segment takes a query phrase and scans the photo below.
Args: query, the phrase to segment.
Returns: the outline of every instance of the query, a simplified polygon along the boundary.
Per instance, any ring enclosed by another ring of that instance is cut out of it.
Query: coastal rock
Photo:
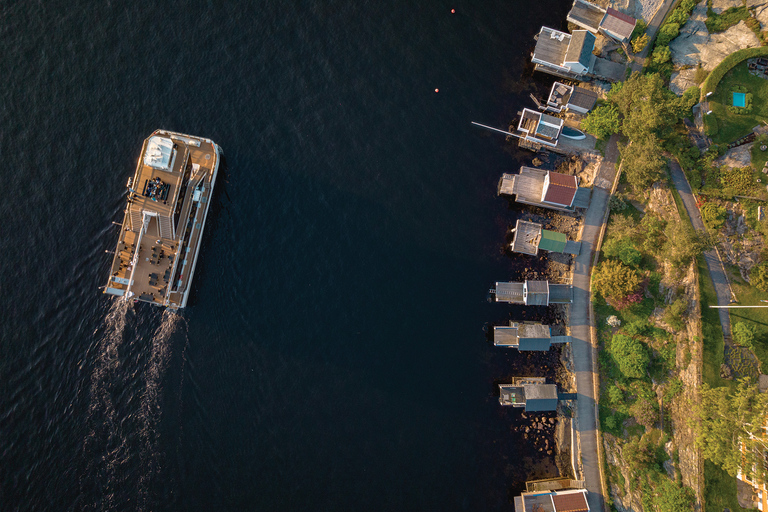
[[[698,86],[695,80],[696,68],[687,68],[672,73],[670,81],[670,90],[678,95],[682,95],[688,88]]]
[[[744,4],[742,0],[712,0],[712,9],[715,13],[720,14],[729,8],[734,7],[740,7]],[[701,2],[705,4],[707,2]]]

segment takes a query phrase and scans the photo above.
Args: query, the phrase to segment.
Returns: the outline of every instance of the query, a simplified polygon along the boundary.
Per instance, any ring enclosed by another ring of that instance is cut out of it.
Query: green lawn
[[[724,470],[707,460],[705,460],[704,465],[705,487],[704,492],[705,510],[711,512],[720,512],[729,508],[733,512],[745,512],[756,509],[744,509],[738,505],[736,493],[736,478],[727,474]]]
[[[736,66],[724,76],[718,85],[716,90],[709,98],[710,109],[714,112],[705,117],[708,125],[717,124],[717,132],[711,135],[712,140],[718,144],[732,142],[750,133],[753,128],[768,119],[768,80],[751,75],[748,71],[747,62],[745,61]],[[732,105],[732,94],[736,85],[745,86],[753,96],[752,104],[753,108],[751,114],[735,114],[729,111],[728,107]]]
[[[702,373],[703,381],[712,387],[720,387],[728,382],[720,378],[720,366],[723,362],[724,341],[718,311],[708,307],[717,304],[717,296],[704,258],[702,254],[696,258],[699,275],[701,313],[703,340],[703,366]]]
[[[762,170],[768,160],[768,149],[762,151],[761,146],[765,145],[768,146],[768,136],[763,135],[757,138],[752,148],[751,153],[752,159],[751,157],[752,166],[758,171]],[[762,175],[764,176],[757,175],[763,178],[763,183],[768,182],[768,175]]]

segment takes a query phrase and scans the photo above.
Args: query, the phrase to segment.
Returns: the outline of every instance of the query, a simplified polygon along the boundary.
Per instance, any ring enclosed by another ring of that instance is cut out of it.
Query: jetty
[[[545,377],[517,377],[512,380],[512,383],[499,385],[500,395],[499,401],[501,405],[519,408],[524,408],[526,412],[539,412],[556,411],[558,403],[558,393],[556,384],[547,384]]]
[[[512,230],[514,234],[513,240],[510,245],[513,252],[531,255],[537,255],[539,250],[576,255],[580,254],[581,243],[567,240],[566,235],[556,232],[543,229],[542,224],[527,221],[523,221],[518,219],[515,226]]]
[[[527,306],[546,306],[550,304],[567,304],[572,303],[572,285],[566,284],[552,284],[547,281],[533,281],[527,280],[523,282],[496,282],[494,290],[490,290],[494,293],[496,302],[503,302],[515,304],[523,304]]]
[[[578,177],[522,166],[518,174],[504,174],[500,180],[497,189],[499,195],[515,196],[515,202],[561,211],[572,212],[577,208],[588,208],[592,189],[578,186],[579,181]]]
[[[495,346],[511,348],[515,348],[521,351],[548,351],[552,344],[571,343],[571,336],[551,336],[551,326],[534,323],[520,322],[510,322],[509,326],[494,326],[493,337]]]

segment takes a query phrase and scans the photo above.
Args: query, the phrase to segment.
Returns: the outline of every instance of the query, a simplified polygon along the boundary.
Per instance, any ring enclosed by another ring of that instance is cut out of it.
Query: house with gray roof
[[[559,82],[555,82],[552,87],[547,102],[547,110],[558,113],[565,111],[576,112],[582,114],[588,113],[595,105],[598,98],[597,93],[588,89],[582,87],[569,85]]]
[[[605,15],[606,10],[596,5],[584,0],[574,0],[573,5],[567,16],[566,20],[572,23],[597,35],[601,23]]]
[[[520,408],[524,408],[526,412],[535,412],[556,411],[558,403],[558,393],[556,384],[546,384],[546,379],[542,377],[515,377],[510,384],[499,384],[500,395],[499,400],[501,405]]]
[[[518,124],[518,132],[520,132],[525,140],[538,144],[542,144],[551,147],[557,147],[559,137],[562,132],[564,121],[559,118],[532,110],[524,108],[521,114],[520,120]]]
[[[507,348],[515,348],[521,351],[548,351],[552,344],[571,343],[571,336],[552,336],[550,326],[535,323],[523,322],[510,322],[509,326],[494,326],[494,330],[493,335],[494,345]]]
[[[567,16],[567,20],[584,29],[589,31],[594,34],[601,33],[606,36],[619,42],[625,43],[629,42],[635,27],[637,20],[631,16],[620,12],[612,8],[604,9],[585,0],[574,0],[573,6]]]
[[[546,27],[542,27],[538,35],[532,58],[536,70],[563,77],[580,80],[587,74],[591,72],[592,65],[595,57],[592,53],[595,43],[595,36],[587,30],[576,30],[572,35]]]

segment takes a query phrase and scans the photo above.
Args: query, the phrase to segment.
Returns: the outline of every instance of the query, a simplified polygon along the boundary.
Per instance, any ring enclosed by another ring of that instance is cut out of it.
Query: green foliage
[[[646,34],[643,34],[633,38],[631,41],[632,48],[634,53],[639,53],[643,51],[643,50],[650,41],[650,37]]]
[[[701,450],[703,456],[721,467],[734,477],[740,469],[749,477],[755,477],[765,480],[766,470],[763,458],[764,447],[763,442],[765,418],[768,411],[768,394],[758,392],[757,386],[750,386],[747,380],[743,378],[732,392],[728,387],[711,388],[706,383],[702,386],[700,403],[694,405],[694,418],[689,424],[696,434],[696,444]],[[740,442],[744,449],[740,450]]]
[[[756,47],[739,50],[728,56],[712,70],[707,78],[702,85],[701,90],[702,94],[704,94],[715,91],[719,83],[726,73],[732,69],[737,65],[747,59],[755,57],[768,56],[768,47]]]
[[[630,414],[635,417],[636,421],[648,429],[654,426],[659,420],[659,410],[658,405],[655,401],[651,401],[644,398],[639,398],[630,408]]]
[[[668,47],[669,43],[679,35],[680,24],[676,23],[665,23],[661,28],[658,33],[655,44],[656,48],[661,47]]]
[[[756,331],[754,325],[743,322],[736,322],[733,327],[732,332],[734,341],[738,345],[752,349],[754,346]]]
[[[666,23],[675,23],[682,27],[688,20],[698,0],[682,0],[680,3],[666,19]]]
[[[654,500],[657,512],[691,512],[695,501],[695,494],[691,488],[678,484],[666,478],[661,478],[660,483],[654,494]]]
[[[622,126],[622,132],[634,141],[649,134],[654,134],[659,137],[666,137],[677,122],[679,116],[684,113],[688,100],[682,101],[666,87],[663,77],[656,73],[642,75],[635,73],[627,80],[620,84],[614,84],[608,94],[608,100],[616,105],[623,117]]]
[[[716,230],[720,228],[724,224],[727,214],[726,210],[724,207],[712,202],[708,202],[701,206],[700,211],[701,209],[702,218],[709,228]]]
[[[672,265],[676,269],[681,269],[687,266],[691,261],[696,256],[712,246],[712,241],[706,233],[695,231],[689,223],[683,222],[676,222],[668,224],[666,231],[667,242],[664,247],[664,253],[666,258]]]
[[[719,14],[716,13],[710,9],[705,24],[709,33],[722,32],[744,20],[746,20],[751,15],[745,5],[738,7],[732,7]]]
[[[634,39],[639,37],[644,34],[648,25],[643,19],[637,20],[637,22],[629,39],[635,40]]]
[[[614,194],[609,197],[608,207],[612,211],[625,211],[628,205],[620,196]]]
[[[720,178],[723,186],[731,189],[738,194],[749,194],[753,189],[755,184],[754,182],[752,170],[749,166],[742,168],[722,168],[720,171]]]
[[[611,238],[603,245],[603,252],[608,258],[618,259],[630,267],[637,267],[640,263],[642,259],[642,255],[636,248],[631,239],[625,238]]]
[[[593,273],[593,290],[607,299],[622,299],[639,288],[641,283],[641,278],[637,271],[616,260],[606,260],[598,265]]]
[[[650,359],[647,348],[644,343],[635,338],[620,334],[615,334],[611,340],[608,347],[608,352],[613,358],[620,372],[625,378],[634,379],[641,379],[645,377]]]
[[[638,224],[632,216],[624,214],[610,214],[609,230],[611,237],[622,238],[633,238],[638,232]]]
[[[764,292],[768,292],[768,263],[762,263],[753,267],[750,272],[750,284],[760,291]]]
[[[682,392],[684,386],[682,380],[676,376],[675,378],[671,379],[665,391],[665,400],[671,400]]]
[[[671,61],[671,51],[669,46],[655,46],[653,53],[653,57],[654,63],[658,64],[662,64]]]
[[[649,134],[634,138],[631,145],[620,145],[619,148],[622,159],[622,169],[628,182],[636,192],[642,191],[647,189],[656,181],[662,178],[666,170],[666,161],[662,154],[662,150],[655,135]]]
[[[627,335],[632,337],[639,336],[645,336],[649,334],[651,327],[647,319],[639,319],[628,323],[622,328],[622,332]]]
[[[608,104],[593,109],[581,123],[581,129],[591,134],[600,139],[606,139],[611,135],[617,133],[621,130],[621,123],[619,110],[614,104]]]
[[[663,247],[666,240],[666,236],[665,233],[667,222],[656,215],[652,213],[648,213],[641,219],[641,230],[644,235],[643,246],[643,250],[649,253],[653,253],[657,252],[659,247]]]
[[[622,390],[614,384],[610,384],[608,390],[608,396],[610,405],[615,408],[619,408],[623,404],[624,398],[624,394]]]
[[[682,330],[684,327],[684,322],[683,317],[687,311],[688,307],[688,301],[683,297],[679,297],[666,308],[664,314],[663,318],[665,322],[676,330]]]

